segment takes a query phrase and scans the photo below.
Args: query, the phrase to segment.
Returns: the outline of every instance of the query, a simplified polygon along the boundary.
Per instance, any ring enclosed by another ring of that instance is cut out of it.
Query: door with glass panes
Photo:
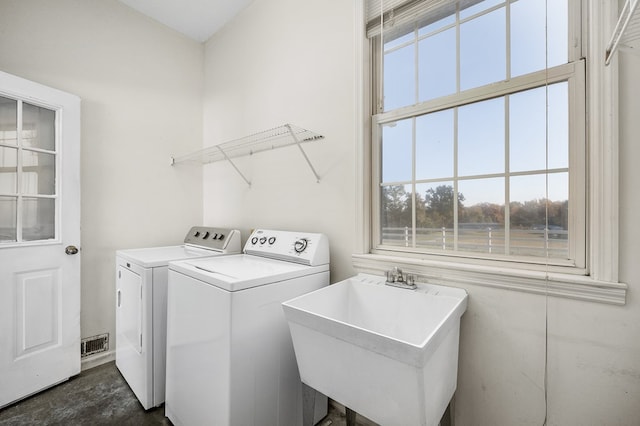
[[[79,169],[80,121],[80,98],[6,73],[0,72],[0,384],[0,408],[66,379],[80,372],[80,176]]]

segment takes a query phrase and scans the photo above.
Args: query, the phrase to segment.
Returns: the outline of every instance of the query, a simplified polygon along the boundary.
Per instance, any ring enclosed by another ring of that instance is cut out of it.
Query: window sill
[[[565,274],[502,268],[498,268],[491,266],[460,263],[451,263],[431,260],[376,254],[352,254],[353,267],[359,272],[382,274],[387,270],[395,266],[399,267],[406,272],[418,275],[418,281],[424,281],[451,286],[459,286],[463,284],[469,284],[524,292],[607,304],[622,305],[626,304],[626,294],[628,286],[622,283],[599,281],[587,276]]]

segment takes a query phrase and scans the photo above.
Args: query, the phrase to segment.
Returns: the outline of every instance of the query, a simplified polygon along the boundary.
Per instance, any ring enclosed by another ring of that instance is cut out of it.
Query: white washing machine
[[[169,261],[200,258],[240,253],[241,245],[240,231],[228,229],[205,227],[193,227],[186,236],[183,245],[138,249],[120,250],[116,252],[116,365],[145,410],[163,404],[165,397],[166,312],[167,290],[168,278],[167,274]]]
[[[291,338],[281,304],[294,297],[329,285],[329,248],[326,236],[319,234],[280,231],[256,230],[248,239],[243,254],[215,258],[170,262],[167,319],[167,365],[165,414],[175,426],[296,426],[302,424],[302,389]],[[315,422],[327,415],[327,398],[321,395],[316,398]]]

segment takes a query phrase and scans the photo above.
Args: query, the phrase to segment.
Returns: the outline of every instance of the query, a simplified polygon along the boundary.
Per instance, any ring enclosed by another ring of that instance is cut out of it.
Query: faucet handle
[[[386,276],[387,274],[387,282],[393,283],[396,282],[403,282],[404,280],[403,273],[401,269],[397,267],[393,267],[392,269],[387,271]]]

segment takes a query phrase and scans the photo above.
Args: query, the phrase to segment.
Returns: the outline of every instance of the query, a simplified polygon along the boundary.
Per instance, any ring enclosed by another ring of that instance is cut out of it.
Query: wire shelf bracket
[[[628,38],[634,39],[640,37],[640,32],[638,31],[640,27],[640,16],[634,14],[640,0],[626,0],[619,17],[610,40],[605,51],[605,65],[609,65],[612,57],[615,52],[619,47],[621,41],[627,32]]]
[[[221,161],[227,161],[250,187],[251,183],[231,159],[240,157],[248,156],[261,152],[296,145],[300,150],[307,164],[316,178],[316,182],[320,183],[320,177],[310,160],[302,145],[304,143],[322,140],[324,136],[308,130],[289,124],[284,125],[248,136],[209,147],[184,155],[171,158],[170,165],[187,164],[206,164]]]

